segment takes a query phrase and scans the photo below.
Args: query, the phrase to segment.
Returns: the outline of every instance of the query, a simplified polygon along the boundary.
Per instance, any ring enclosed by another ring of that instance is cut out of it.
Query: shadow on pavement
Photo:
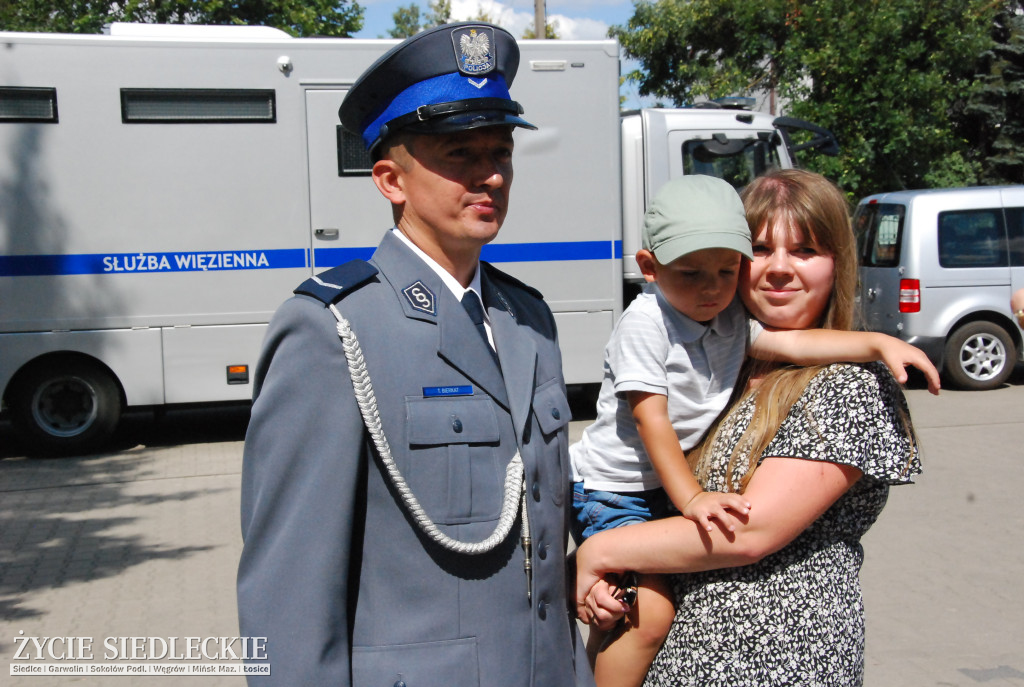
[[[210,494],[210,490],[161,490],[138,486],[140,482],[177,476],[165,457],[151,453],[148,448],[200,443],[242,441],[249,418],[249,404],[179,408],[158,412],[148,411],[127,413],[106,452],[87,456],[52,458],[25,458],[25,451],[8,422],[0,423],[0,622],[36,617],[45,614],[25,603],[24,596],[30,592],[115,576],[134,566],[157,559],[181,559],[212,548],[208,546],[170,546],[137,534],[141,508],[170,501],[186,501]]]

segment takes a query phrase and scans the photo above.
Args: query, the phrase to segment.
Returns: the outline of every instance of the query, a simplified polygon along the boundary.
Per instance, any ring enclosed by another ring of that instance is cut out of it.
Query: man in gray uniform
[[[242,493],[243,552],[237,577],[241,634],[264,637],[272,675],[258,684],[411,687],[562,687],[593,684],[566,601],[567,424],[570,418],[552,315],[537,292],[478,259],[482,246],[495,238],[506,213],[512,176],[513,127],[532,128],[508,92],[520,59],[514,39],[501,28],[479,23],[441,26],[410,38],[377,61],[354,85],[339,111],[344,127],[360,133],[374,158],[373,182],[392,205],[395,221],[369,262],[353,261],[309,279],[280,309],[270,326],[256,374],[255,400],[245,448]]]

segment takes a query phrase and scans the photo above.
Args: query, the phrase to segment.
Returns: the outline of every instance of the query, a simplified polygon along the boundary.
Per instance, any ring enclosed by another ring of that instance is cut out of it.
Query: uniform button
[[[538,482],[534,482],[531,488],[531,492],[534,500],[539,501],[540,499],[540,488]]]
[[[406,683],[404,681],[400,680],[395,682],[393,687],[406,687]]]
[[[546,619],[547,608],[548,606],[547,601],[541,600],[538,604],[537,608],[538,616],[541,620]]]
[[[452,428],[455,433],[461,433],[463,430],[463,424],[458,417],[453,417],[452,424]]]
[[[560,413],[558,409],[557,408],[553,408],[552,407],[551,412],[552,417],[556,420],[560,420]]]

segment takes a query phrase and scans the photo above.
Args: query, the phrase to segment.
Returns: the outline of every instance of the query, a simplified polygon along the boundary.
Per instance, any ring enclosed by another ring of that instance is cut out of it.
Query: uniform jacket
[[[481,284],[501,370],[461,305],[430,268],[389,232],[369,262],[337,267],[304,284],[280,309],[270,325],[256,374],[254,407],[245,446],[242,493],[243,552],[237,579],[241,635],[265,637],[272,675],[258,684],[406,687],[560,687],[592,683],[582,647],[575,662],[578,634],[566,602],[565,540],[569,499],[567,425],[570,419],[553,319],[536,292],[485,264]],[[360,340],[377,399],[381,421],[397,465],[429,516],[449,535],[464,541],[480,541],[493,531],[502,501],[505,467],[519,447],[524,463],[533,545],[532,601],[528,599],[518,521],[508,539],[490,553],[472,556],[449,553],[417,531],[382,472],[357,407],[335,319],[323,301],[334,300]],[[463,387],[458,396],[436,390]]]

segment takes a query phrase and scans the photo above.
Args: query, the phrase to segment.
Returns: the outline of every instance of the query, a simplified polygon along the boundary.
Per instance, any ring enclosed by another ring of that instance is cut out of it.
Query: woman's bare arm
[[[576,600],[579,617],[587,623],[596,618],[599,622],[621,608],[621,603],[610,597],[604,587],[595,585],[606,573],[632,570],[643,573],[665,573],[692,572],[751,564],[784,547],[819,517],[859,479],[862,471],[850,466],[826,462],[788,458],[766,458],[756,470],[744,494],[755,506],[732,534],[716,528],[709,533],[683,517],[674,517],[604,531],[589,538],[576,552],[577,582]],[[595,593],[588,599],[592,587]]]

